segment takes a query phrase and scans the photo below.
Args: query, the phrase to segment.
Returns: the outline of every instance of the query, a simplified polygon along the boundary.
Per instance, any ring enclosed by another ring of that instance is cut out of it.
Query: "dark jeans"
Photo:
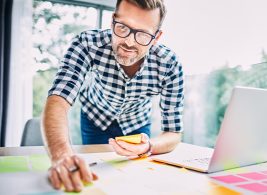
[[[102,130],[98,127],[96,127],[92,121],[88,119],[86,114],[82,111],[81,112],[81,128],[82,140],[83,144],[107,144],[109,139],[110,138],[114,138],[117,136],[123,136],[122,130],[119,125],[117,121],[118,120],[114,120],[108,128],[104,131]],[[150,132],[151,124],[148,124],[128,134],[129,135],[137,134],[142,133],[146,133],[150,138]]]

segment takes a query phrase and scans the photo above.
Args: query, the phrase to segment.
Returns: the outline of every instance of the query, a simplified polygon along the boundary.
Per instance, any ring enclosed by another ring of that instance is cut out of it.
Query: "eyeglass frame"
[[[134,34],[134,38],[136,42],[140,45],[144,46],[148,46],[152,41],[152,40],[156,38],[156,36],[159,31],[159,28],[155,33],[155,35],[153,35],[149,33],[142,30],[140,30],[134,29],[123,23],[119,22],[114,19],[113,20],[112,22],[113,26],[113,31],[115,35],[121,38],[126,38],[132,34],[132,33]],[[140,44],[136,39],[136,34],[139,32],[144,33],[149,35],[151,36],[151,40],[147,43],[149,44],[143,45],[145,44]],[[128,35],[126,36],[119,36],[117,33],[116,35],[114,28],[115,30],[115,26],[117,23],[125,26],[130,30]]]

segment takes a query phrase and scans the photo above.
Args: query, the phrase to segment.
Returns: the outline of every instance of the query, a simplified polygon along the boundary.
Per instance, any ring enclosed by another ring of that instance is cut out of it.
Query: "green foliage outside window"
[[[33,1],[33,38],[34,58],[36,65],[36,73],[33,79],[33,117],[40,117],[47,97],[48,91],[51,87],[61,60],[66,50],[72,39],[82,31],[95,28],[97,14],[95,8],[88,8],[79,6],[75,6],[59,4],[43,1]],[[69,114],[69,121],[71,133],[71,139],[74,144],[81,144],[80,127],[80,106],[79,101],[76,101]]]
[[[239,67],[231,68],[225,67],[219,70],[213,72],[209,74],[208,79],[209,84],[206,90],[206,94],[205,94],[207,102],[206,111],[207,115],[205,121],[207,125],[207,138],[208,142],[207,142],[209,146],[214,146],[214,142],[219,130],[231,93],[234,86],[245,86],[261,88],[267,88],[267,59],[266,55],[263,55],[263,60],[265,62],[253,65],[251,67],[249,70],[243,70]]]
[[[97,20],[92,16],[96,11],[89,8],[57,4],[53,4],[49,2],[38,1],[34,1],[33,8],[33,31],[36,68],[36,74],[33,80],[33,114],[35,118],[41,115],[48,91],[52,85],[57,69],[71,39],[82,31],[88,29],[96,27],[92,24]],[[240,67],[230,68],[226,66],[208,74],[206,78],[207,86],[203,86],[204,90],[205,102],[203,102],[206,114],[205,122],[207,126],[206,136],[208,145],[213,146],[227,105],[229,100],[232,88],[237,85],[267,88],[267,63],[259,63],[251,66],[250,70],[244,70]],[[80,106],[78,98],[69,115],[73,144],[81,144],[80,127]],[[263,50],[263,62],[267,62],[267,55]],[[187,94],[185,94],[185,103],[186,105]],[[89,22],[91,25],[87,25]]]

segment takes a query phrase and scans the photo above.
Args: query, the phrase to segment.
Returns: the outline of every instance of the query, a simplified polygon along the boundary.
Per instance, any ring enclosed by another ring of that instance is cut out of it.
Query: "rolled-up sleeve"
[[[184,92],[184,77],[182,67],[180,63],[176,62],[175,65],[172,66],[170,70],[167,74],[162,82],[162,88],[160,100],[160,104],[162,121],[161,122],[163,131],[180,132],[184,131],[183,130],[183,123],[182,118],[183,114]]]
[[[48,96],[57,95],[62,97],[67,100],[70,105],[73,105],[81,87],[83,83],[86,74],[89,70],[91,61],[88,52],[88,48],[83,42],[83,38],[82,34],[74,38],[73,41],[67,51],[62,60],[52,87],[48,92]]]

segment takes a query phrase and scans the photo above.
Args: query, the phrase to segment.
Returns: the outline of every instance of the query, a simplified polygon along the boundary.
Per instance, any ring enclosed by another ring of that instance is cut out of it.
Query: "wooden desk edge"
[[[45,147],[43,146],[26,146],[22,147],[0,147],[0,156],[13,156],[26,155],[41,154],[45,154],[47,153]],[[72,146],[75,152],[80,153],[94,153],[109,152],[113,152],[113,150],[111,146],[107,144],[100,144],[98,145],[74,145]]]

